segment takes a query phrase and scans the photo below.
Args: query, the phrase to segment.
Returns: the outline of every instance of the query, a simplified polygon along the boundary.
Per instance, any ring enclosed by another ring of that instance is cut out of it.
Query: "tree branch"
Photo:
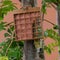
[[[11,40],[11,42],[8,47],[6,51],[5,56],[7,55],[8,51],[8,50],[13,42],[13,40]]]
[[[46,19],[43,20],[53,25],[57,25],[53,23]]]
[[[56,6],[55,5],[51,3],[50,5],[56,10],[57,10]]]
[[[6,27],[12,24],[13,23],[15,22],[11,22],[5,25]]]

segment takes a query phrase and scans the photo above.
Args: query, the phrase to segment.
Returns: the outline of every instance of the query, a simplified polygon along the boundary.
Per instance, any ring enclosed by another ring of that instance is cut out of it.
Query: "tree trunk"
[[[58,16],[58,24],[60,28],[60,11],[60,10],[57,10],[58,14],[57,12]],[[60,60],[60,48],[59,50],[60,47],[58,47],[59,51],[58,49],[59,55],[59,60]],[[59,36],[60,34],[60,29],[59,30]]]
[[[37,51],[34,45],[34,40],[30,40],[28,41],[24,41],[24,49],[25,59],[23,60],[44,60],[44,58],[42,59],[40,59],[37,53]],[[23,4],[24,7],[29,6],[31,5],[32,7],[36,6],[36,0],[22,0]],[[34,2],[35,2],[35,3],[34,4]],[[44,54],[43,55],[44,57]]]
[[[30,40],[28,41],[24,41],[24,49],[25,59],[23,60],[35,60],[36,56],[36,49],[34,45],[34,40]],[[23,7],[30,6],[28,5],[34,6],[34,0],[22,0],[23,6]]]
[[[60,11],[60,10],[58,10],[58,24],[60,28]],[[60,29],[59,30],[59,36],[60,34]]]
[[[25,41],[24,44],[24,50],[25,56],[25,60],[35,60],[36,56],[36,50],[34,46],[34,40],[29,40],[31,41]]]

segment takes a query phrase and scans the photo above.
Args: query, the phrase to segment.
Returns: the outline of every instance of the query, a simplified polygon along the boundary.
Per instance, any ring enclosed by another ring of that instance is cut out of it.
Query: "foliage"
[[[46,13],[46,8],[51,6],[54,5],[55,6],[56,5],[57,6],[56,9],[60,10],[60,0],[42,0],[42,12],[45,13]]]
[[[5,15],[9,12],[14,10],[15,8],[16,10],[16,7],[12,1],[10,0],[1,0],[0,5],[0,31],[5,30],[5,22],[2,21]]]
[[[5,14],[6,15],[9,11],[13,11],[15,8],[16,10],[16,8],[12,2],[11,0],[4,0],[0,2],[0,20],[3,20]]]
[[[42,1],[42,6],[41,11],[44,13],[46,13],[46,9],[47,5],[45,1],[45,0]]]
[[[13,2],[10,0],[2,0],[0,3],[0,31],[5,30],[7,31],[4,33],[4,35],[6,39],[6,40],[0,43],[0,60],[21,60],[22,59],[23,51],[22,52],[23,46],[23,42],[22,41],[18,42],[15,41],[15,34],[14,29],[14,25],[12,25],[7,28],[7,23],[2,21],[5,15],[9,12],[14,10],[15,9],[17,8],[15,7]]]
[[[1,46],[0,51],[0,57],[1,55],[0,59],[2,60],[6,59],[4,60],[9,60],[7,59],[12,60],[17,60],[22,59],[22,54],[23,56],[22,50],[23,46],[23,42],[17,42],[15,41],[15,37],[14,26],[13,25],[9,27],[6,31],[7,31],[4,35],[6,39],[4,42],[0,43],[0,48]],[[50,29],[51,30],[46,30],[45,33],[45,37],[49,37],[53,39],[57,42],[59,43],[52,43],[47,45],[49,46],[44,46],[44,48],[50,55],[52,48],[53,50],[53,47],[58,45],[59,47],[60,45],[60,35],[59,37],[58,32],[57,34],[54,30]],[[16,10],[16,8],[12,2],[11,0],[2,0],[4,1],[0,2],[0,21],[3,20],[5,14],[6,15],[9,11],[13,11],[15,8]],[[42,9],[41,9],[43,13],[46,13],[46,8],[50,5],[48,4],[55,3],[53,4],[57,5],[58,9],[60,9],[60,0],[42,0]],[[0,22],[0,31],[7,29],[6,28],[6,23],[4,22]],[[54,29],[58,29],[59,27],[55,25],[54,28]]]
[[[6,30],[5,24],[7,23],[5,22],[0,22],[0,31],[5,30]]]
[[[53,40],[55,40],[56,43],[51,43],[46,46],[44,46],[44,48],[48,53],[51,53],[52,52],[52,49],[55,50],[53,49],[55,46],[59,46],[60,49],[60,37],[58,34],[55,30],[57,29],[60,29],[60,27],[58,25],[54,25],[54,27],[53,27],[54,29],[47,29],[44,33],[45,37],[49,37],[49,38],[52,38]],[[50,7],[51,6],[54,7],[55,9],[60,10],[60,0],[42,0],[42,8],[41,8],[42,12],[45,14],[47,12],[46,9],[47,9],[47,7]],[[43,17],[44,18],[44,17]],[[54,30],[55,29],[55,30]]]
[[[60,27],[58,25],[54,25],[53,27],[55,30],[60,29]]]
[[[21,41],[22,42],[17,42],[15,41],[15,37],[14,26],[12,25],[7,29],[7,33],[6,31],[4,35],[6,39],[4,42],[0,43],[1,50],[0,53],[1,56],[7,56],[9,60],[15,60],[16,59],[17,60],[22,59],[23,53],[22,48],[23,50],[23,42]]]
[[[55,50],[53,48],[57,46],[60,48],[60,37],[57,32],[52,29],[48,29],[46,30],[44,35],[46,36],[44,37],[48,37],[54,39],[56,41],[53,43],[47,45],[49,46],[45,46],[45,49],[49,51],[48,52],[50,51],[50,53],[52,49]]]

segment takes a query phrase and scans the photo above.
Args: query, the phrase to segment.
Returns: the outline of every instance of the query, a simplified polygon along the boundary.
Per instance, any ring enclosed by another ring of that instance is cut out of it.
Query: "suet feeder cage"
[[[17,41],[24,40],[31,40],[40,39],[41,37],[42,32],[41,28],[41,24],[40,21],[41,23],[40,14],[40,8],[38,7],[30,7],[27,9],[22,9],[14,11],[14,19],[15,27],[16,39]]]

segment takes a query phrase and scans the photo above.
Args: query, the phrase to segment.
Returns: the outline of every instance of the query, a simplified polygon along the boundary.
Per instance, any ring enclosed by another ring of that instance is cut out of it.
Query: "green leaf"
[[[0,14],[0,20],[3,20],[3,16],[4,15]]]
[[[0,56],[0,60],[8,60],[8,57],[6,56],[2,56],[1,58]]]
[[[48,37],[48,32],[45,31],[44,34],[45,37]]]
[[[5,33],[4,35],[5,37],[9,37],[12,36],[8,33]]]
[[[45,51],[49,54],[51,54],[51,49],[49,47],[45,46],[44,47]]]
[[[48,48],[50,48],[54,46],[54,47],[59,46],[60,48],[60,38],[59,34],[52,29],[47,30],[46,31],[48,34],[47,38],[48,37],[49,37],[53,39],[53,41],[54,39],[56,43],[53,43],[49,46],[52,46]]]
[[[60,29],[60,27],[58,25],[54,25],[54,27],[52,28],[56,29]]]
[[[5,30],[5,26],[4,22],[0,22],[0,31]]]
[[[3,2],[1,2],[2,6],[1,8],[0,6],[0,20],[3,20],[4,16],[9,12],[15,10],[13,9],[17,9],[16,8],[11,0],[3,0]]]
[[[16,43],[20,44],[18,45],[22,47],[24,46],[24,42],[22,41]]]
[[[48,32],[48,37],[49,37],[55,40],[58,40],[58,33],[57,33],[52,29],[46,30],[47,34]]]
[[[13,37],[15,37],[15,33],[13,33]]]
[[[43,2],[42,0],[42,7],[41,11],[44,13],[46,13],[46,8],[47,6],[45,1]]]
[[[12,4],[12,1],[8,0],[4,0],[3,3],[3,5],[8,5]]]
[[[1,42],[0,45],[0,47],[5,45],[6,43],[5,42]]]
[[[14,27],[13,25],[9,28],[13,31],[14,31]]]
[[[11,28],[10,30],[8,27],[8,31],[7,29],[8,33],[12,34]]]
[[[22,50],[19,49],[21,48],[16,47],[14,48],[10,48],[8,54],[7,54],[9,58],[14,60],[14,59],[18,60],[22,58],[22,53],[23,55]]]

